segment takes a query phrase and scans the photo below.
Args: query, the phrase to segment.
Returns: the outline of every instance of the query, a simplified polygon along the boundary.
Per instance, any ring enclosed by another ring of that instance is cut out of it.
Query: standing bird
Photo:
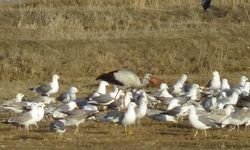
[[[142,80],[133,72],[129,70],[123,69],[119,69],[121,70],[110,71],[112,72],[105,73],[96,78],[96,80],[103,80],[108,82],[114,85],[116,85],[120,87],[121,88],[127,89],[130,88],[142,88],[146,86],[150,83],[155,83],[155,80],[160,80],[160,79],[155,77],[148,73],[144,75],[144,77]],[[116,96],[115,98],[115,103],[116,101]],[[125,94],[126,96],[126,91]]]
[[[195,137],[197,134],[199,129],[200,130],[204,130],[205,134],[206,137],[207,135],[206,129],[213,128],[211,127],[215,126],[215,124],[212,119],[207,118],[209,117],[203,116],[199,116],[197,115],[195,107],[192,104],[191,107],[189,109],[189,121],[191,125],[195,128],[196,128],[196,131],[193,137]]]
[[[61,119],[57,120],[55,120],[51,123],[50,127],[50,131],[51,130],[58,133],[62,136],[62,135],[66,130],[65,124],[65,120]]]
[[[41,94],[43,96],[49,96],[56,93],[59,89],[58,79],[61,78],[56,74],[55,73],[52,77],[52,82],[51,82],[48,84],[42,84],[36,87],[32,88],[29,89],[33,92],[35,92]]]
[[[38,108],[37,110],[38,104],[36,103],[32,103],[30,107],[31,107],[31,110],[27,112],[22,113],[9,119],[8,119],[7,123],[17,124],[25,126],[25,128],[28,132],[29,130],[29,125],[33,124],[37,124],[35,123],[38,122]]]
[[[139,127],[140,121],[140,120],[146,116],[147,110],[148,99],[147,98],[146,92],[143,92],[141,95],[140,99],[139,100],[139,106],[137,110],[136,111],[136,119],[138,120],[137,122]]]
[[[213,75],[211,80],[209,81],[207,85],[210,90],[217,90],[221,89],[221,85],[220,76],[218,71],[215,71],[211,74]]]
[[[212,0],[201,0],[201,6],[202,6],[204,11],[205,11],[210,7],[211,1]]]
[[[78,89],[76,87],[72,86],[65,92],[64,92],[57,97],[58,100],[64,103],[68,103],[68,102],[76,100],[76,94],[78,91]]]
[[[132,132],[130,126],[130,125],[135,124],[136,118],[135,107],[137,106],[134,102],[130,102],[127,110],[124,114],[120,116],[119,121],[123,126],[124,124],[125,129],[125,133],[127,133],[127,126],[128,124],[129,128],[128,134],[132,134]]]
[[[180,95],[184,90],[184,85],[187,80],[187,75],[186,74],[182,74],[181,76],[171,88],[171,94],[176,95]]]
[[[106,73],[103,74],[96,78],[96,80],[103,80],[115,85],[126,88],[140,88],[144,87],[150,83],[150,82],[154,82],[153,81],[152,79],[156,79],[159,80],[158,78],[154,77],[150,74],[149,73],[145,74],[144,78],[141,81],[140,79],[135,73],[129,70],[123,69],[119,70],[117,70]]]

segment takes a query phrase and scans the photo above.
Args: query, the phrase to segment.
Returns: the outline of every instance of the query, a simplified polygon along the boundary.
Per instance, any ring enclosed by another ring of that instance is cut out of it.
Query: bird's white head
[[[73,109],[78,107],[75,101],[70,101],[67,105],[69,106],[72,111]]]
[[[132,102],[131,101],[128,105],[128,108],[135,108],[137,106],[136,103]]]
[[[219,72],[217,71],[215,71],[211,74],[214,76],[219,76]]]
[[[225,104],[224,109],[229,112],[234,112],[235,110],[233,105],[226,105]]]
[[[249,79],[247,77],[243,75],[243,77],[242,75],[240,80],[243,84],[244,83]]]
[[[160,85],[160,89],[163,90],[168,89],[169,88],[167,84],[165,83],[161,83]]]
[[[60,79],[59,75],[55,74],[52,76],[52,80],[56,80]]]
[[[181,77],[181,79],[184,83],[187,79],[187,75],[186,74],[182,74]]]
[[[72,86],[71,86],[69,90],[71,94],[72,93],[77,93],[78,91],[78,89],[76,87]]]
[[[16,95],[16,99],[22,99],[24,96],[24,94],[22,93],[17,93]]]

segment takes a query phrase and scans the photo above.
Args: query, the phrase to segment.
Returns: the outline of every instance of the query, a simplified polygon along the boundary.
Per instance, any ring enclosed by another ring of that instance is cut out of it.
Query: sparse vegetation
[[[21,3],[0,3],[0,96],[2,100],[13,96],[18,92],[22,92],[28,95],[32,95],[27,88],[43,81],[47,81],[54,72],[61,75],[60,85],[62,90],[74,83],[80,90],[79,95],[83,96],[95,88],[94,78],[102,73],[119,68],[129,68],[142,75],[146,72],[150,72],[161,77],[170,84],[183,73],[188,74],[190,81],[205,85],[213,70],[219,70],[222,76],[228,77],[230,83],[235,83],[239,78],[243,74],[249,77],[250,69],[250,2],[243,0],[212,0],[213,8],[204,14],[198,0],[22,0]],[[69,130],[63,138],[48,132],[47,124],[43,123],[40,129],[35,129],[28,134],[24,133],[22,129],[16,129],[12,126],[1,124],[0,147],[11,148],[18,148],[21,144],[24,148],[33,148],[37,145],[42,147],[69,149],[73,143],[76,147],[102,149],[106,148],[111,149],[126,148],[130,147],[136,149],[195,148],[199,149],[206,148],[242,148],[249,147],[248,134],[249,130],[229,133],[224,130],[211,130],[208,138],[200,137],[192,139],[190,135],[192,130],[188,125],[175,125],[167,123],[152,122],[146,119],[141,127],[135,127],[135,133],[143,132],[126,138],[122,133],[122,128],[110,124],[90,123],[81,128],[82,133],[74,136]],[[2,119],[6,118],[6,114],[1,114]]]

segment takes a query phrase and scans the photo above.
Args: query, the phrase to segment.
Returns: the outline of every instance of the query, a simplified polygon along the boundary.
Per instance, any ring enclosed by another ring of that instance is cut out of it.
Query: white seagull
[[[130,102],[128,106],[128,108],[126,112],[122,115],[120,116],[119,121],[123,126],[124,124],[125,129],[125,133],[127,133],[127,126],[129,127],[129,131],[128,134],[132,134],[132,132],[130,126],[130,125],[135,124],[136,118],[135,107],[137,106],[134,102]]]
[[[42,84],[36,87],[32,88],[29,89],[33,92],[35,92],[41,94],[43,96],[49,96],[56,93],[59,89],[58,79],[61,78],[56,74],[55,73],[52,77],[52,82],[51,82],[48,84]]]
[[[144,91],[141,95],[140,99],[139,100],[139,105],[137,110],[136,108],[136,117],[138,125],[139,125],[140,121],[144,116],[145,118],[145,116],[147,112],[147,107],[148,101],[147,96],[145,92]]]
[[[212,78],[208,83],[208,85],[207,85],[210,90],[217,90],[221,89],[221,85],[220,76],[218,71],[214,71],[212,74]]]
[[[25,128],[28,132],[29,130],[29,125],[36,124],[36,123],[38,120],[38,108],[37,110],[38,104],[36,103],[32,103],[30,107],[31,107],[31,110],[27,112],[22,113],[9,119],[7,122],[10,123],[17,124],[25,126]]]
[[[214,126],[215,126],[214,122],[210,119],[205,116],[199,116],[196,114],[196,110],[194,106],[193,105],[189,107],[189,118],[188,116],[190,124],[195,128],[196,128],[196,131],[193,137],[195,137],[197,134],[199,129],[200,130],[204,130],[205,134],[206,137],[207,135],[207,134],[206,130]]]
[[[78,89],[76,87],[72,86],[65,92],[64,92],[57,97],[58,100],[64,103],[69,103],[67,102],[72,101],[76,100],[76,94],[78,91]]]

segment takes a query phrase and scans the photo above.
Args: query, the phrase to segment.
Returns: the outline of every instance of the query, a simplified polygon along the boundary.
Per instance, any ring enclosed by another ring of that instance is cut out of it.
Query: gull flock
[[[126,69],[121,69],[102,74],[96,78],[99,82],[99,85],[95,91],[84,97],[77,97],[78,88],[71,86],[57,97],[53,97],[59,90],[59,75],[53,74],[51,82],[28,88],[33,92],[38,94],[38,96],[28,98],[22,93],[17,93],[15,98],[9,100],[5,100],[1,105],[1,111],[13,112],[12,117],[7,118],[3,123],[20,126],[24,126],[27,131],[29,131],[29,126],[34,125],[38,127],[39,122],[47,116],[54,119],[50,121],[50,128],[51,132],[56,132],[62,135],[66,130],[68,126],[76,126],[75,133],[79,131],[78,126],[87,120],[94,119],[100,122],[110,122],[120,124],[124,126],[125,134],[132,134],[131,125],[138,124],[145,116],[157,121],[161,121],[179,123],[187,119],[192,127],[197,130],[193,136],[197,135],[199,130],[203,130],[206,137],[207,133],[207,129],[214,128],[223,128],[226,126],[234,127],[229,130],[239,129],[240,125],[250,126],[250,95],[250,84],[247,77],[242,75],[237,85],[230,85],[228,79],[221,79],[218,71],[213,72],[211,78],[204,88],[196,83],[192,84],[187,83],[188,76],[183,73],[177,81],[169,85],[162,80],[150,74],[145,74],[144,78],[140,79],[134,72]],[[159,83],[159,88],[151,90],[144,90],[146,85]],[[114,90],[109,91],[105,88],[112,85]]]

